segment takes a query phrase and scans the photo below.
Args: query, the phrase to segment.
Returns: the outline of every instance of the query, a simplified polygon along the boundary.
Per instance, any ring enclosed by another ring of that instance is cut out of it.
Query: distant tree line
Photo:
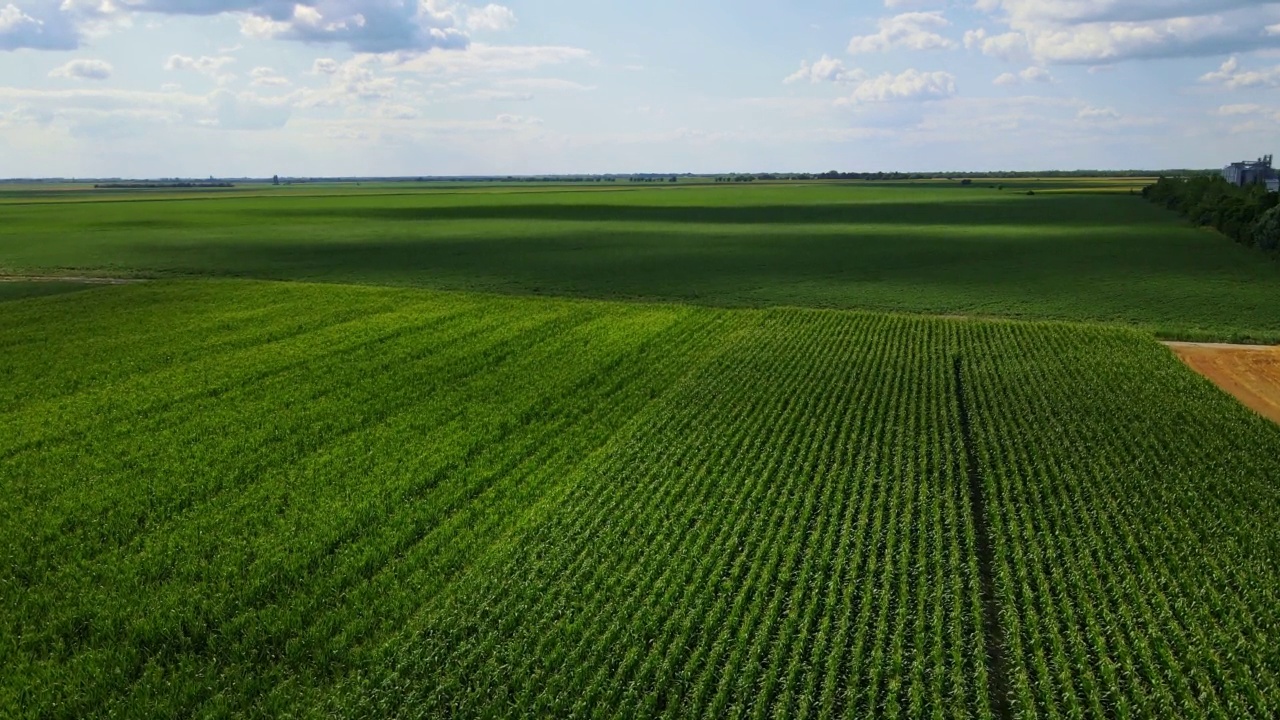
[[[96,189],[160,189],[183,188],[232,188],[236,186],[231,183],[227,182],[171,182],[167,183],[102,183],[92,185]]]
[[[1235,186],[1220,176],[1201,175],[1181,178],[1162,177],[1154,184],[1143,189],[1143,196],[1152,202],[1180,213],[1198,226],[1214,227],[1237,243],[1274,252],[1280,245],[1280,194],[1267,191],[1263,185]]]

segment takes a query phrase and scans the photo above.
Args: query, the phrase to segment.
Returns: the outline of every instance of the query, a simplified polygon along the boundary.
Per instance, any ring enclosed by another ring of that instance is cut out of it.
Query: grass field
[[[1152,333],[1280,339],[1274,264],[1215,235],[1184,227],[1112,182],[1027,182],[1037,193],[941,184],[566,189],[557,187],[323,188],[98,196],[78,188],[10,191],[0,199],[0,264],[12,275],[154,276],[157,282],[89,288],[71,283],[0,283],[0,701],[0,718],[172,717],[1273,718],[1280,715],[1280,430],[1194,374]]]
[[[1128,194],[1135,180],[1011,182],[1002,190],[944,182],[878,185],[869,183],[646,187],[610,186],[306,187],[128,193],[58,190],[9,192],[1,201],[0,270],[15,274],[89,274],[156,277],[227,277],[298,280],[604,299],[637,299],[732,307],[796,306],[1124,323],[1180,339],[1280,341],[1280,304],[1275,301],[1280,266]]]

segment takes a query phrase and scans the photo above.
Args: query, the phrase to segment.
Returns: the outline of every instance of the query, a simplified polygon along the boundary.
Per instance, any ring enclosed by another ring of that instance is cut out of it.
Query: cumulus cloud
[[[918,101],[943,99],[956,95],[956,80],[954,75],[943,71],[927,72],[911,69],[899,74],[887,73],[859,83],[851,95],[841,100],[840,104],[855,104],[898,101]]]
[[[289,80],[278,73],[273,69],[269,67],[256,67],[249,73],[252,80],[251,85],[263,87],[280,86],[286,86],[290,84]]]
[[[1052,75],[1045,68],[1032,66],[1018,73],[1005,73],[999,76],[994,80],[994,84],[1001,86],[1014,86],[1026,83],[1047,83],[1053,81]]]
[[[336,60],[329,58],[319,58],[314,61],[312,71],[315,74],[322,74],[331,75],[337,72],[340,66]]]
[[[13,50],[23,48],[43,50],[73,50],[80,46],[80,35],[69,13],[62,11],[55,2],[27,2],[21,7],[11,3],[0,5],[0,50]]]
[[[976,7],[991,14],[994,19],[1007,25],[1010,33],[1020,36],[1020,40],[1009,39],[1005,47],[989,44],[980,36],[967,37],[965,45],[999,57],[1020,42],[1038,63],[1104,64],[1134,59],[1210,55],[1280,46],[1280,35],[1264,29],[1280,20],[1280,0],[978,0]]]
[[[871,35],[853,37],[848,46],[848,52],[855,54],[881,52],[897,48],[915,50],[944,49],[954,47],[956,43],[936,32],[951,25],[940,10],[930,12],[911,12],[879,20],[879,32]]]
[[[453,49],[465,48],[469,43],[469,37],[458,25],[458,20],[453,11],[429,0],[420,5],[412,0],[321,0],[308,5],[294,3],[287,13],[282,11],[280,0],[266,0],[263,4],[250,8],[241,23],[242,32],[253,37],[293,40],[311,43],[342,43],[359,52],[384,52],[438,48]],[[146,0],[150,2],[173,2],[177,0]]]
[[[224,67],[235,62],[235,58],[228,56],[202,56],[198,58],[174,54],[170,56],[164,64],[164,68],[169,71],[193,71],[211,78],[220,83],[226,83],[235,77],[231,74],[222,72]]]
[[[505,6],[494,4],[489,4],[482,8],[469,10],[466,17],[466,25],[469,30],[482,32],[487,31],[491,32],[507,30],[515,26],[517,20],[514,12]]]
[[[336,67],[333,72],[328,73],[331,77],[329,89],[320,95],[309,99],[307,104],[332,104],[355,100],[387,99],[396,91],[397,83],[395,79],[378,75],[373,68],[374,60],[371,56],[359,56]]]
[[[978,0],[975,4],[978,9],[990,12],[1002,11],[1017,21],[1048,22],[1067,24],[1081,24],[1101,22],[1135,22],[1210,15],[1241,8],[1256,7],[1269,4],[1276,4],[1276,0]]]
[[[105,80],[112,74],[113,68],[109,63],[101,60],[77,59],[55,69],[49,73],[49,77],[58,77],[81,80]]]
[[[11,3],[0,5],[0,48],[75,49],[87,25],[107,17],[127,18],[132,13],[206,16],[230,14],[240,18],[241,30],[247,36],[306,42],[342,44],[357,52],[421,51],[437,48],[452,49],[466,48],[470,42],[469,32],[505,30],[515,25],[515,13],[498,3],[477,7],[450,0],[60,0],[18,0],[22,5]]]
[[[990,35],[985,28],[979,28],[975,30],[966,31],[964,38],[964,46],[969,49],[979,49],[983,54],[1011,62],[1026,58],[1031,53],[1026,36],[1017,32],[1012,32]]]
[[[824,55],[821,59],[812,63],[803,60],[799,70],[784,79],[784,83],[789,84],[804,82],[815,83],[826,82],[845,83],[862,81],[866,79],[866,73],[860,69],[848,69],[841,60]]]
[[[1234,56],[1223,63],[1218,70],[1206,74],[1201,77],[1201,81],[1207,83],[1218,84],[1230,89],[1261,88],[1271,88],[1280,87],[1280,66],[1259,70],[1241,70],[1239,59]]]

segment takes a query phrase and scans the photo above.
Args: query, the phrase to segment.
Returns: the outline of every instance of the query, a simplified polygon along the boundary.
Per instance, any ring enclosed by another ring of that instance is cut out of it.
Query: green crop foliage
[[[996,718],[990,687],[1005,687],[1015,717],[1276,717],[1279,685],[1280,432],[1189,372],[1147,334],[1125,329],[800,309],[725,309],[296,283],[215,280],[151,283],[4,302],[0,326],[0,704],[1,717],[809,717]],[[982,577],[991,572],[1001,635],[985,631]],[[986,495],[987,518],[972,516],[971,471]],[[986,654],[1003,646],[1002,677],[993,679]],[[995,550],[986,570],[975,549],[983,532]]]
[[[0,281],[0,303],[9,300],[79,291],[87,289],[85,284],[71,282],[50,282],[44,281],[38,282]]]
[[[1279,269],[1276,263],[1209,231],[1197,229],[1126,192],[1145,182],[1086,179],[1005,181],[1002,191],[981,182],[962,188],[958,182],[625,186],[315,186],[238,188],[222,191],[87,191],[71,189],[13,189],[0,196],[0,273],[280,279],[619,300],[644,300],[731,307],[796,306],[1129,324],[1181,339],[1280,341]]]

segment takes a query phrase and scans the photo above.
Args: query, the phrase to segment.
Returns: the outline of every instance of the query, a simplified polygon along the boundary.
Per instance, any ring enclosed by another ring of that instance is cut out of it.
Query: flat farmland
[[[1147,331],[1067,323],[990,321],[800,308],[745,309],[243,280],[183,280],[104,288],[0,303],[0,634],[0,715],[8,717],[214,716],[295,717],[1275,717],[1280,711],[1280,485],[1280,430],[1197,377]]]
[[[1280,267],[1258,253],[1182,223],[1177,217],[1130,194],[1141,181],[1072,179],[1051,181],[981,182],[963,188],[959,182],[632,186],[597,183],[575,186],[254,186],[216,191],[96,191],[72,188],[8,191],[0,199],[0,273],[15,275],[93,275],[164,278],[221,277],[400,286],[507,294],[666,302],[718,307],[813,307],[1124,324],[1180,340],[1280,342],[1280,303],[1274,302]]]

